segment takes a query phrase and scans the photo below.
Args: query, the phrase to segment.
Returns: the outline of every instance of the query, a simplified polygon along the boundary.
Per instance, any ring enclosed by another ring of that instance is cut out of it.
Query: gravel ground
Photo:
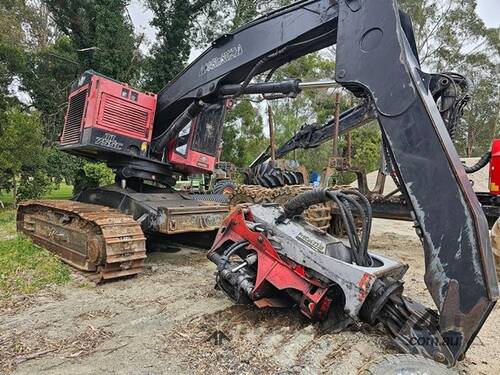
[[[339,333],[324,332],[319,324],[312,324],[294,310],[258,309],[254,307],[233,305],[221,292],[214,290],[214,266],[205,258],[205,253],[194,249],[184,248],[176,252],[159,252],[148,254],[150,270],[137,277],[94,287],[76,272],[70,285],[50,289],[31,297],[19,298],[8,308],[0,312],[0,372],[22,374],[216,374],[223,373],[246,374],[357,374],[382,355],[396,353],[389,340],[379,328],[362,325]],[[432,303],[423,283],[423,257],[421,247],[409,223],[376,220],[371,245],[373,251],[394,257],[411,265],[405,279],[406,294],[428,305]],[[500,330],[500,311],[496,307],[469,351],[467,357],[459,366],[460,372],[466,374],[500,374],[498,337]],[[221,345],[215,345],[214,332],[223,332]]]

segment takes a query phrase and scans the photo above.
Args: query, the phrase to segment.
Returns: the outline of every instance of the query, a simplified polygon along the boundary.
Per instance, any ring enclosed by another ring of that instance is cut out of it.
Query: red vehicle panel
[[[62,145],[80,142],[80,133],[87,128],[95,128],[110,132],[114,134],[131,138],[138,141],[150,143],[152,134],[152,128],[156,107],[156,95],[151,93],[145,93],[134,89],[125,84],[113,80],[97,74],[92,74],[89,82],[79,87],[70,94],[68,109],[61,141]]]
[[[489,177],[489,189],[491,194],[496,195],[500,195],[500,139],[494,139],[492,143],[491,152],[490,166]]]
[[[193,149],[193,139],[197,126],[197,120],[195,120],[180,132],[177,138],[171,141],[168,148],[167,155],[168,161],[172,164],[176,165],[176,170],[185,173],[211,173],[215,167],[216,157],[205,153],[202,153]]]

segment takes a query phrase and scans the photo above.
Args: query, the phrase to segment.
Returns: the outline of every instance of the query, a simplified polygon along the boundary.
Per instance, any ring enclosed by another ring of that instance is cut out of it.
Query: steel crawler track
[[[17,213],[17,230],[27,235],[37,244],[56,254],[65,262],[80,270],[88,272],[91,279],[98,283],[103,281],[137,274],[143,271],[146,254],[145,238],[140,225],[129,216],[108,207],[71,201],[61,201],[29,201],[21,203]]]

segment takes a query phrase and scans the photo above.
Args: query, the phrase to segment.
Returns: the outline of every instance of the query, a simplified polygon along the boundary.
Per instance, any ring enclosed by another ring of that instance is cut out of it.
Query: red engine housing
[[[242,206],[234,210],[225,220],[208,255],[210,259],[213,252],[219,252],[226,247],[226,243],[234,243],[246,240],[250,244],[245,248],[256,253],[257,257],[257,275],[255,281],[255,286],[252,291],[250,298],[258,307],[280,307],[284,305],[274,298],[275,289],[284,293],[293,289],[295,295],[301,295],[297,302],[302,313],[313,320],[323,320],[329,311],[332,300],[328,295],[328,286],[313,277],[309,276],[307,270],[302,266],[290,260],[280,257],[269,240],[261,233],[251,230],[248,225],[253,219],[251,211]]]
[[[151,140],[152,130],[156,107],[156,94],[141,92],[119,82],[87,70],[73,87],[71,92],[63,130],[60,141],[62,149],[71,150],[91,157],[107,151],[141,155],[146,155]]]
[[[489,174],[489,189],[491,194],[496,195],[500,195],[500,139],[493,139],[491,149],[491,154]]]

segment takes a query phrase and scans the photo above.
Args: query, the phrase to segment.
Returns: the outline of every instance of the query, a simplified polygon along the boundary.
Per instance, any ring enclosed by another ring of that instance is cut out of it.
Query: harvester
[[[158,94],[145,93],[94,72],[86,72],[72,87],[61,142],[62,151],[107,163],[116,173],[116,185],[83,191],[71,201],[35,201],[22,203],[17,213],[18,229],[78,268],[93,272],[98,280],[134,274],[143,268],[146,241],[165,241],[164,235],[186,232],[207,232],[221,227],[209,256],[218,266],[218,285],[235,300],[269,307],[281,300],[294,301],[308,318],[340,321],[362,319],[370,323],[383,322],[402,350],[415,351],[451,366],[462,358],[493,308],[499,295],[486,219],[461,164],[436,101],[449,99],[431,94],[445,81],[442,73],[426,74],[420,65],[410,17],[399,9],[395,0],[304,0],[270,13],[220,37]],[[361,194],[348,190],[306,192],[281,206],[260,204],[238,209],[225,219],[229,207],[199,196],[183,195],[172,190],[176,174],[210,173],[214,167],[222,133],[227,100],[246,95],[296,96],[303,90],[339,84],[361,99],[361,104],[341,116],[342,126],[355,128],[374,118],[378,121],[395,176],[413,212],[416,231],[421,238],[425,256],[425,282],[438,310],[434,313],[402,297],[404,264],[368,251],[372,213],[370,204]],[[274,82],[271,73],[291,60],[336,44],[336,74],[329,81],[301,82],[299,78]],[[311,205],[335,200],[349,236],[349,244],[301,221],[299,214]],[[362,217],[363,235],[354,230],[354,216]],[[268,71],[265,82],[253,82],[255,76]]]

